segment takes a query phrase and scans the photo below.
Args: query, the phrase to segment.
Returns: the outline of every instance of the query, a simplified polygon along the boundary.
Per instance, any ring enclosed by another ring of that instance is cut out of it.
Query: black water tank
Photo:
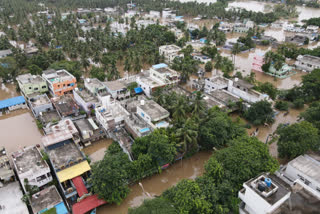
[[[258,185],[258,189],[261,193],[262,192],[266,190],[266,185],[263,183],[259,183]]]

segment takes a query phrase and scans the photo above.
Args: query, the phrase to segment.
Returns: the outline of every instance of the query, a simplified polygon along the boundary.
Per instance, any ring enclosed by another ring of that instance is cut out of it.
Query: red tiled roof
[[[72,181],[74,185],[76,188],[77,192],[79,196],[79,197],[83,196],[83,195],[88,193],[88,192],[87,188],[86,188],[82,178],[81,176],[78,176],[74,178],[73,177]]]
[[[84,214],[89,211],[106,203],[108,203],[101,199],[99,199],[97,195],[93,195],[84,199],[77,203],[72,206],[72,210],[73,214]]]

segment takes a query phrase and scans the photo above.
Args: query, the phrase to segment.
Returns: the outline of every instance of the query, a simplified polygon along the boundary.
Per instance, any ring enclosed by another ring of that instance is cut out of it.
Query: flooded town
[[[143,214],[156,213],[225,214],[318,213],[320,207],[320,2],[315,0],[296,1],[206,0],[116,0],[77,0],[73,1],[21,0],[0,0],[0,214],[105,214]]]

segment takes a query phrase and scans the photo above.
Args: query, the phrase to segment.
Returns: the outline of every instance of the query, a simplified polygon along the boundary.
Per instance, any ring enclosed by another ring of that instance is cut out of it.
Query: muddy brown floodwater
[[[37,127],[34,119],[30,112],[27,112],[17,116],[13,116],[2,120],[0,115],[0,125],[1,135],[0,145],[5,147],[8,153],[9,154],[23,148],[23,147],[32,145],[41,144],[41,136],[42,136]],[[12,112],[13,114],[16,112]]]
[[[152,197],[161,195],[163,191],[176,184],[182,179],[186,178],[190,179],[194,179],[198,176],[202,175],[204,171],[204,165],[206,161],[210,158],[212,152],[199,152],[193,156],[188,159],[177,162],[165,170],[161,174],[157,174],[150,177],[142,180],[141,182],[143,186],[144,190],[137,184],[130,187],[131,191],[126,199],[119,205],[111,204],[113,205],[105,205],[97,209],[97,214],[106,214],[104,213],[113,214],[126,214],[129,207],[135,207],[141,205],[144,199],[148,199],[149,198],[146,193],[149,193]]]
[[[110,146],[113,141],[112,139],[103,139],[96,142],[92,143],[93,144],[87,147],[82,150],[86,155],[88,155],[92,162],[96,162],[103,159],[105,152],[109,146]]]

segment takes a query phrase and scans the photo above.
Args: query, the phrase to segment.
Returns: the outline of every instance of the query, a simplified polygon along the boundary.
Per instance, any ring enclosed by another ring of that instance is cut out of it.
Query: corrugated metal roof
[[[65,169],[58,172],[57,171],[57,176],[60,182],[65,182],[63,181],[69,180],[83,174],[84,173],[90,170],[92,170],[91,169],[87,161],[84,161],[80,163]]]
[[[19,97],[8,98],[10,99],[2,100],[0,102],[0,109],[6,108],[17,105],[25,103],[25,98],[22,96],[17,96]]]

